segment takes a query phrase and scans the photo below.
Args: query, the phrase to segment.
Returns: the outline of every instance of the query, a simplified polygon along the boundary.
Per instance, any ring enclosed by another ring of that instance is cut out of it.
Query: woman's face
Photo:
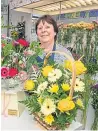
[[[41,21],[38,26],[37,29],[37,33],[38,39],[39,39],[41,43],[50,43],[51,45],[51,42],[54,42],[54,38],[56,34],[56,32],[54,32],[54,28],[52,24],[50,24],[45,21],[44,23]]]

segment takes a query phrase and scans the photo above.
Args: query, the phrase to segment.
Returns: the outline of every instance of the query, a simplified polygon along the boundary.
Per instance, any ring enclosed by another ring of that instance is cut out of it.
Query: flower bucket
[[[31,85],[27,82],[32,81],[33,85],[32,91],[28,90],[33,93],[25,100],[23,102],[30,110],[31,114],[33,115],[35,120],[44,128],[48,130],[63,130],[69,127],[75,118],[77,113],[77,110],[83,107],[82,103],[83,102],[79,99],[82,93],[81,93],[84,88],[84,84],[83,84],[81,80],[80,82],[83,87],[83,88],[81,88],[80,92],[78,92],[78,88],[76,87],[77,81],[79,84],[79,80],[76,76],[80,71],[80,69],[78,73],[76,71],[77,64],[76,66],[74,59],[66,53],[57,51],[50,51],[46,56],[44,60],[44,65],[40,72],[40,74],[36,82],[35,82],[31,80],[27,80],[25,85],[26,85],[25,89],[26,88],[30,89],[29,86],[31,87]],[[69,61],[70,62],[72,67],[71,72],[64,69],[66,68],[61,66],[62,65],[55,64],[51,66],[48,65],[48,57],[49,57],[51,53],[59,53],[60,55],[64,55]],[[74,94],[74,90],[75,88],[75,92]]]

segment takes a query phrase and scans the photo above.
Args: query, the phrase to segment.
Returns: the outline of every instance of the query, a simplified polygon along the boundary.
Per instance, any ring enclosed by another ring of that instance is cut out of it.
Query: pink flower
[[[4,34],[0,37],[5,38],[6,38],[6,35]]]
[[[1,70],[1,77],[3,78],[7,78],[9,75],[9,68],[7,67],[2,67]]]
[[[15,41],[12,41],[13,46],[19,45],[19,42],[18,42],[14,40]]]
[[[13,77],[17,75],[18,74],[18,70],[15,68],[10,68],[9,71],[9,77]]]
[[[27,80],[28,78],[27,72],[23,71],[20,71],[18,74],[18,75],[21,81],[22,80],[24,81]]]

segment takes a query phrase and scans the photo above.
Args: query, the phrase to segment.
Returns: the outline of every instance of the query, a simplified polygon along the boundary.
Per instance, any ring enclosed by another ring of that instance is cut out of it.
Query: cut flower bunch
[[[40,123],[48,129],[52,130],[55,129],[62,129],[62,130],[68,127],[72,122],[75,119],[77,112],[78,109],[84,109],[83,101],[83,97],[82,94],[85,90],[85,86],[83,78],[77,77],[79,76],[84,73],[85,73],[86,69],[84,65],[81,61],[78,62],[74,61],[75,64],[77,68],[76,69],[78,73],[76,75],[76,80],[75,82],[73,95],[71,97],[70,93],[72,82],[72,73],[71,66],[72,68],[72,63],[70,63],[70,59],[68,62],[68,60],[64,62],[66,63],[64,66],[64,67],[55,63],[50,65],[48,64],[42,67],[42,68],[40,71],[40,73],[36,81],[34,81],[31,79],[26,80],[24,84],[24,89],[29,91],[30,93],[31,91],[31,95],[27,97],[24,101],[21,101],[21,103],[25,104],[29,109],[29,110],[35,117],[39,122]]]
[[[30,73],[32,69],[33,71],[32,66],[35,64],[37,64],[37,60],[36,59],[41,52],[42,52],[40,48],[39,47],[39,43],[37,42],[33,42],[30,44],[27,42],[19,41],[15,41],[14,39],[6,37],[5,35],[2,35],[1,46],[1,77],[4,79],[14,78],[18,78],[23,81],[27,79],[28,77],[29,79],[29,74],[32,75]]]

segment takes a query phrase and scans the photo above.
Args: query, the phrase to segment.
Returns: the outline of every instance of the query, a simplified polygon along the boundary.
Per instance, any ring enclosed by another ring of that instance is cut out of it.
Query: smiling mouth
[[[43,37],[47,37],[49,35],[43,35],[45,36],[40,36]]]

